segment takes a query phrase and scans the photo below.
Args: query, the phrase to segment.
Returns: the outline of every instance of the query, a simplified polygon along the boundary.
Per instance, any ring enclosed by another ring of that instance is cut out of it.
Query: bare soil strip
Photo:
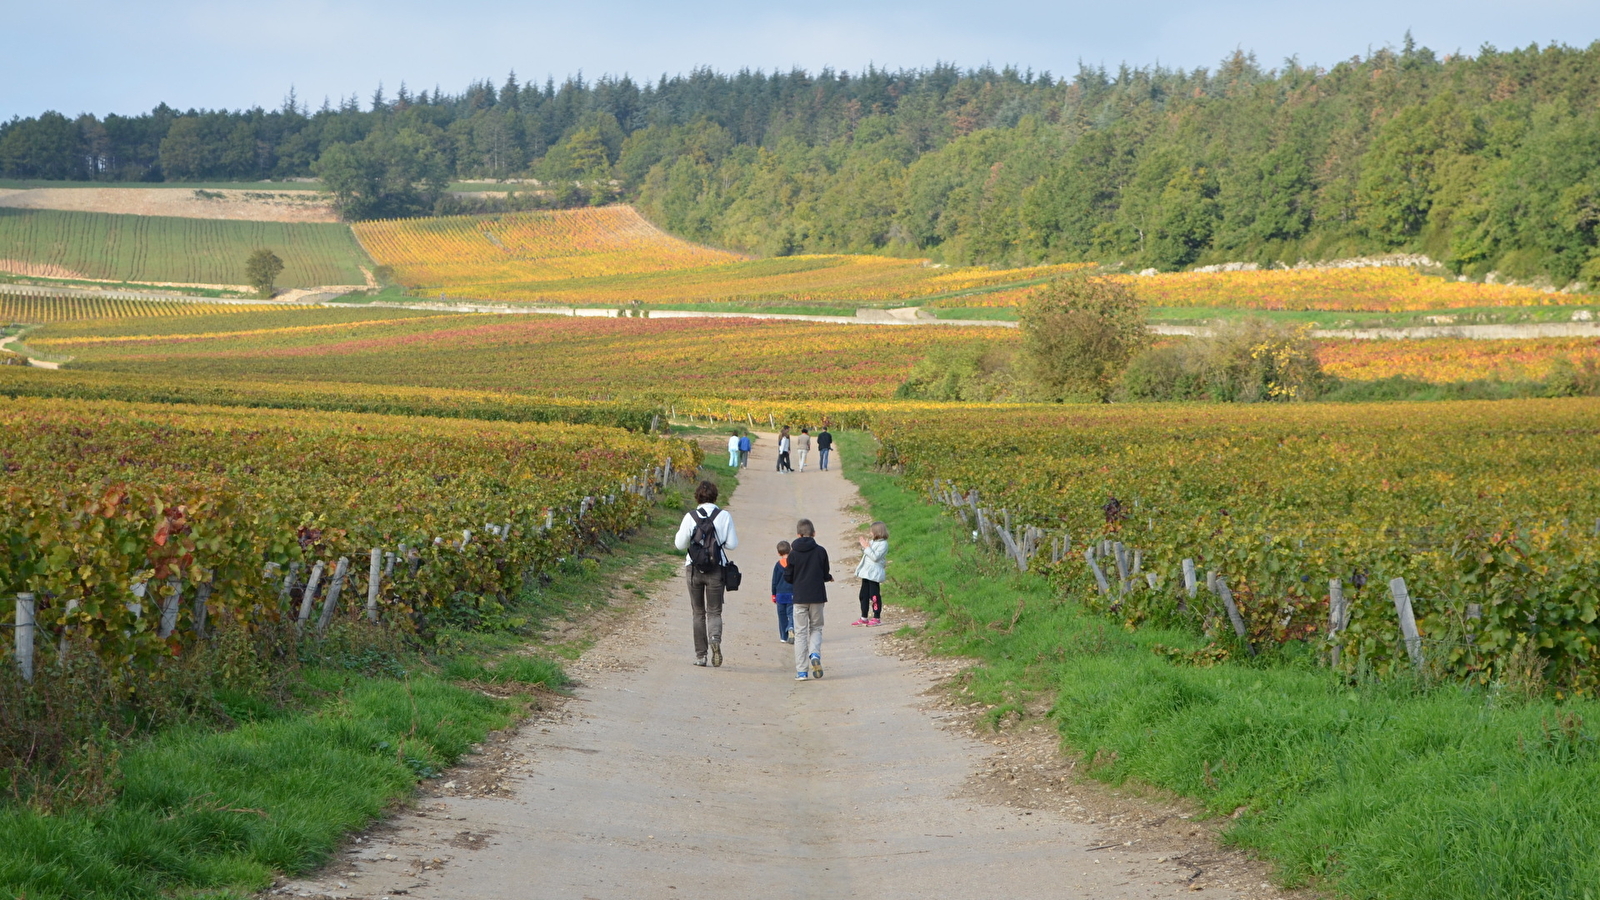
[[[338,222],[339,217],[325,195],[317,191],[264,190],[216,190],[169,188],[60,188],[0,189],[0,207],[189,218],[293,222]]]
[[[733,554],[746,571],[745,589],[729,596],[722,668],[693,667],[687,605],[678,579],[660,585],[572,667],[581,684],[573,699],[487,744],[468,766],[433,783],[415,807],[357,840],[324,873],[275,887],[274,895],[347,898],[563,898],[599,900],[646,897],[957,898],[1147,898],[1205,889],[1210,897],[1277,898],[1260,864],[1220,850],[1180,807],[1117,795],[1075,780],[1073,761],[1055,751],[1053,736],[1041,729],[1000,735],[998,744],[974,736],[971,712],[952,706],[940,686],[961,668],[961,662],[921,658],[887,628],[857,628],[853,571],[860,501],[839,470],[778,475],[770,438],[759,442],[732,504],[742,544]],[[794,520],[810,516],[835,562],[821,682],[795,682],[791,645],[779,641],[767,583],[776,540],[792,537]]]

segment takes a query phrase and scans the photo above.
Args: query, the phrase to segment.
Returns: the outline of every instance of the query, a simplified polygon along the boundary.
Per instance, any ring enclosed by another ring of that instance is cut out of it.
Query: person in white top
[[[729,562],[725,550],[738,548],[738,538],[731,514],[715,506],[719,493],[717,485],[703,480],[695,490],[696,508],[685,515],[675,538],[675,548],[688,552],[685,563],[693,622],[693,634],[697,666],[706,666],[709,658],[710,666],[720,666],[722,662],[721,642],[723,626],[722,612],[725,590],[723,567]],[[713,534],[710,541],[697,545],[697,533],[702,522],[709,522]]]
[[[789,430],[786,425],[779,435],[777,446],[778,451],[777,472],[793,471],[790,462],[790,452],[791,446]]]
[[[730,437],[728,442],[729,462],[728,464],[730,468],[737,468],[740,464],[740,438],[736,431]]]

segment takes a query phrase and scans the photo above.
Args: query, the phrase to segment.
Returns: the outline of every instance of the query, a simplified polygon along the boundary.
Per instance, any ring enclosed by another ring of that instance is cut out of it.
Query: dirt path
[[[1114,832],[1069,818],[1067,798],[1025,809],[979,787],[1005,753],[962,734],[925,696],[941,668],[898,656],[886,629],[855,628],[855,491],[838,470],[775,475],[773,440],[760,440],[729,510],[736,516],[746,589],[730,596],[724,644],[728,661],[719,669],[693,667],[686,597],[677,579],[659,586],[623,629],[603,639],[573,667],[582,684],[558,721],[534,721],[486,753],[498,790],[453,774],[410,811],[368,835],[318,877],[279,886],[274,894],[305,897],[626,900],[630,898],[1006,898],[1146,898],[1192,891],[1195,866],[1171,852],[1139,852]],[[815,520],[820,541],[833,552],[835,577],[824,646],[825,679],[809,683],[794,681],[791,647],[779,641],[767,583],[776,540],[789,537],[801,514]],[[1238,893],[1210,883],[1207,897],[1276,896],[1255,890]]]
[[[56,362],[51,362],[29,357],[29,364],[35,367],[54,370],[60,368],[60,364]],[[6,349],[10,345],[19,341],[23,335],[19,333],[10,335],[0,339],[0,350]]]

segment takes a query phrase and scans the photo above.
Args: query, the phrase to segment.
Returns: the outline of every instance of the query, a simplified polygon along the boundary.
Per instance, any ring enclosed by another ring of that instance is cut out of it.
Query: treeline
[[[129,180],[322,176],[352,217],[412,214],[442,208],[444,184],[451,178],[539,178],[562,204],[631,199],[663,227],[693,239],[768,255],[834,251],[927,255],[953,264],[1088,260],[1164,270],[1228,261],[1267,263],[1395,251],[1423,252],[1466,275],[1600,283],[1600,43],[1440,56],[1407,40],[1402,45],[1320,70],[1289,61],[1272,71],[1240,52],[1213,69],[1083,68],[1066,80],[1007,68],[717,74],[708,70],[646,84],[620,78],[474,85],[459,95],[401,90],[310,111],[293,99],[281,109],[179,113],[164,106],[145,116],[68,119],[53,113],[0,125],[0,177]]]

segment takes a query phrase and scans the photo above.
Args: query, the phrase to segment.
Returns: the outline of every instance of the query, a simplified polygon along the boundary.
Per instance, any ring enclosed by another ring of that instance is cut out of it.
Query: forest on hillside
[[[771,256],[808,252],[868,252],[924,256],[951,263],[1012,264],[1084,260],[1165,271],[1228,261],[1271,263],[1398,251],[1426,253],[1461,275],[1600,284],[1600,42],[1440,56],[1406,38],[1405,44],[1321,69],[1289,61],[1270,71],[1242,52],[1209,69],[1082,67],[1069,79],[1010,68],[718,73],[706,69],[652,83],[619,77],[534,84],[480,82],[459,93],[399,90],[310,109],[291,96],[279,110],[179,111],[164,105],[139,116],[43,115],[0,124],[0,178],[126,181],[323,177],[353,219],[433,212],[451,178],[540,179],[560,205],[628,199],[667,230],[698,241]]]

